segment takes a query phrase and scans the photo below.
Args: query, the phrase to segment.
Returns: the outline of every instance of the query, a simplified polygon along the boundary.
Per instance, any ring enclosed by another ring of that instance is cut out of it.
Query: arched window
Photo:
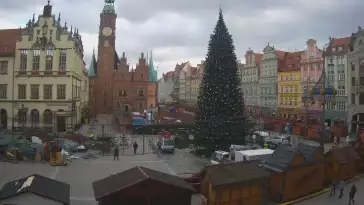
[[[141,89],[138,91],[139,95],[140,96],[144,96],[144,91],[145,90]]]
[[[48,125],[52,125],[53,121],[53,116],[51,110],[47,109],[44,111],[43,118],[44,116],[44,124],[48,126]]]
[[[27,123],[27,111],[25,110],[19,110],[18,113],[18,119],[19,117],[18,121],[20,125],[21,124],[23,125]]]

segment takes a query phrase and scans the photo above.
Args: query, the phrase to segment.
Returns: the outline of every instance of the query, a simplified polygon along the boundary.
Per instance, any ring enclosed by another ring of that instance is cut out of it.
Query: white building
[[[352,35],[350,45],[350,50],[348,54],[348,71],[349,79],[348,90],[349,94],[348,95],[348,101],[349,105],[348,109],[349,129],[350,132],[357,132],[360,128],[362,129],[364,128],[363,124],[364,120],[364,30],[359,27],[357,32]]]
[[[337,95],[335,99],[336,104],[334,105],[330,102],[328,102],[325,108],[325,119],[329,119],[334,120],[338,118],[348,119],[347,113],[348,115],[348,89],[351,85],[349,82],[351,79],[348,74],[349,70],[348,69],[347,54],[350,49],[350,37],[340,38],[330,39],[330,43],[327,48],[325,52],[325,72],[326,76],[325,81],[326,86],[334,88],[337,90]]]
[[[263,53],[264,53],[262,57],[260,75],[259,86],[260,100],[260,104],[263,109],[262,110],[265,115],[269,115],[276,114],[277,110],[277,98],[278,94],[277,85],[278,71],[278,67],[284,65],[284,60],[285,52],[276,50],[273,48],[275,47],[268,45],[264,48]]]
[[[88,78],[83,59],[83,48],[82,41],[77,29],[69,29],[66,24],[62,26],[60,15],[57,20],[52,13],[52,5],[44,6],[43,14],[38,16],[37,20],[33,17],[17,37],[16,43],[13,47],[15,51],[15,57],[8,59],[8,78],[6,82],[7,91],[6,95],[8,103],[0,105],[2,110],[6,109],[7,119],[6,125],[8,128],[15,127],[50,127],[56,132],[72,131],[75,124],[80,123],[83,114],[87,113],[88,95]],[[0,87],[4,87],[4,83]]]
[[[174,73],[175,72],[171,71],[165,74],[164,73],[162,78],[158,80],[158,102],[160,103],[167,102],[171,102],[173,101],[171,95],[173,91],[174,79]]]

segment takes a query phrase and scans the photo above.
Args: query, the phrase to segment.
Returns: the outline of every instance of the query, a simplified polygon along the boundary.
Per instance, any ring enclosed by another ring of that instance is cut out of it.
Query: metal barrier
[[[115,140],[114,140],[116,144],[119,148],[119,154],[122,155],[142,155],[146,154],[155,153],[156,151],[156,145],[158,141],[159,137],[156,135],[125,135],[121,137],[115,137]],[[138,145],[136,150],[134,152],[134,142]]]

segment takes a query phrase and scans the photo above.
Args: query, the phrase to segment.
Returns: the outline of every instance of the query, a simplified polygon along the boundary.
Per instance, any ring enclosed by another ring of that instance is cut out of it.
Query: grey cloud
[[[293,1],[283,0],[243,0],[185,0],[181,1],[161,0],[116,0],[118,18],[117,33],[117,49],[119,53],[126,51],[130,63],[135,63],[142,52],[146,52],[153,48],[155,61],[160,65],[162,72],[173,68],[176,62],[180,62],[192,59],[204,59],[207,51],[207,45],[217,19],[217,14],[220,3],[222,6],[227,26],[234,39],[238,59],[243,58],[246,50],[250,47],[257,52],[262,52],[268,41],[278,49],[287,48],[303,49],[308,38],[315,38],[321,44],[328,41],[329,36],[336,37],[347,36],[356,31],[358,24],[363,24],[364,14],[361,10],[364,6],[364,0],[349,0],[345,1],[339,0],[297,0]],[[102,10],[103,0],[52,0],[54,12],[62,12],[62,21],[66,21],[84,33],[97,34],[99,22],[99,14]],[[33,11],[28,9],[38,9],[45,4],[47,0],[27,0],[7,1],[1,0],[1,13],[8,13],[6,19],[10,20],[26,10],[31,18]],[[89,44],[85,62],[89,63],[92,46],[98,46],[95,38],[83,44]],[[277,10],[269,18],[265,14]],[[28,20],[24,19],[24,24]],[[170,49],[174,49],[171,53]]]

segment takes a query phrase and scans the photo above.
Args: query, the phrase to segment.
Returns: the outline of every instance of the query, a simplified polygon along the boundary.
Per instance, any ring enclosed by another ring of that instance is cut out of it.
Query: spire
[[[157,72],[154,67],[153,57],[152,50],[151,50],[149,59],[148,68],[149,77],[148,75],[148,81],[152,82],[156,82],[157,80]]]
[[[91,77],[95,77],[96,75],[96,63],[95,52],[95,48],[93,48],[93,52],[92,57],[90,64],[90,66],[88,72],[88,76]]]
[[[57,20],[60,25],[61,19],[61,13],[59,11],[58,19],[59,20]]]
[[[114,6],[115,0],[104,0],[104,4],[103,11],[101,12],[106,13],[115,13],[115,9]]]
[[[35,13],[33,13],[32,22],[33,26],[35,22]]]

